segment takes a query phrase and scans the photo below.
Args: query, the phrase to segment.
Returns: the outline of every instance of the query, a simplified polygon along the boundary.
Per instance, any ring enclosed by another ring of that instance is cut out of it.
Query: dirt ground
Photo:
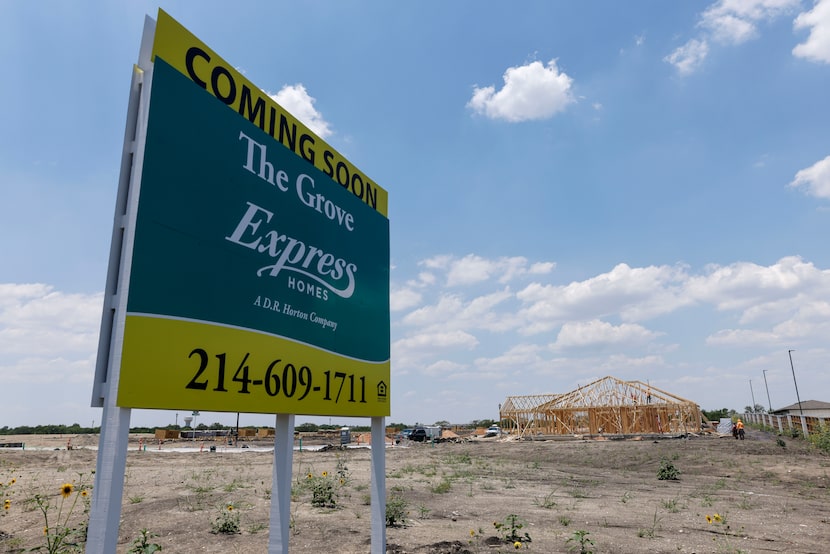
[[[680,439],[532,441],[484,439],[457,444],[416,444],[386,449],[387,493],[405,503],[403,525],[387,528],[387,553],[487,553],[515,551],[513,542],[502,540],[511,530],[493,524],[510,522],[511,513],[522,527],[514,529],[519,549],[545,553],[580,552],[579,533],[586,532],[585,553],[825,553],[830,551],[830,501],[828,469],[830,458],[807,447],[803,441],[784,439],[750,430],[746,441],[713,437]],[[266,443],[251,443],[247,449],[219,445],[215,452],[198,450],[198,443],[164,444],[160,451],[153,441],[144,451],[134,435],[130,441],[118,552],[126,552],[143,527],[158,535],[150,541],[161,545],[165,553],[225,552],[267,552],[273,454]],[[367,553],[370,548],[369,474],[371,453],[366,449],[311,451],[294,452],[290,552]],[[53,506],[51,526],[61,502],[59,490],[64,482],[74,482],[76,489],[64,502],[62,518],[84,483],[91,483],[96,458],[95,437],[73,437],[73,450],[66,450],[66,437],[19,437],[28,443],[25,450],[0,449],[0,480],[11,503],[0,521],[0,552],[17,552],[43,544],[44,518],[32,500],[36,494],[46,495]],[[312,483],[331,485],[335,507],[313,507]],[[239,534],[211,533],[223,517],[238,518]],[[658,480],[661,463],[680,470],[679,480]],[[83,498],[70,514],[69,526],[84,525]],[[188,452],[175,452],[176,445],[194,448]],[[0,442],[14,441],[14,437],[0,437]]]

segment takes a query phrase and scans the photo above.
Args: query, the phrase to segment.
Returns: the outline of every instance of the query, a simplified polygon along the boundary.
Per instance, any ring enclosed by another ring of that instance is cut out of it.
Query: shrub
[[[530,543],[532,539],[527,532],[521,533],[526,524],[515,514],[510,514],[502,521],[493,523],[496,530],[501,536],[504,541],[515,544]]]
[[[809,438],[810,443],[815,447],[824,452],[830,452],[830,426],[823,425],[817,430],[819,431],[810,435]]]
[[[588,548],[594,545],[594,541],[592,539],[588,538],[589,532],[584,530],[578,530],[573,532],[572,536],[565,543],[575,543],[569,546],[569,552],[578,549],[580,554],[593,554],[593,551]]]
[[[212,523],[211,532],[215,534],[235,534],[240,533],[240,517],[233,504],[231,502],[222,508],[221,508],[218,516]]]
[[[386,526],[391,527],[402,525],[405,521],[405,517],[408,504],[406,500],[401,496],[397,495],[393,495],[387,498],[385,514]]]
[[[323,471],[319,477],[309,473],[307,477],[307,487],[311,490],[312,496],[311,504],[316,507],[333,508],[337,507],[337,491],[335,487],[335,479],[329,475],[327,471]]]
[[[664,458],[661,460],[660,467],[657,474],[658,480],[678,480],[680,472],[679,470],[671,461]]]
[[[145,528],[140,530],[141,535],[134,540],[127,552],[129,554],[153,554],[162,550],[162,546],[156,543],[150,543],[151,539],[158,536],[158,534],[150,532]]]

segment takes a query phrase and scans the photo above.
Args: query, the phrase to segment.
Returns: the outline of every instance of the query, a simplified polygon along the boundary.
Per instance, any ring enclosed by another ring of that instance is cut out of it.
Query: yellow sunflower
[[[705,516],[706,518],[707,523],[711,524],[713,521],[712,517],[708,514]]]
[[[226,507],[229,512],[234,510],[234,506],[232,504],[228,504],[227,507]]]
[[[307,475],[307,479],[312,479],[313,477],[312,473],[308,473]]]
[[[328,472],[327,471],[323,471],[322,473],[322,477],[326,477],[328,476]]]
[[[82,497],[86,498],[88,495],[88,491],[86,490],[82,490],[80,493]]]
[[[519,541],[515,541],[513,545],[515,549],[519,549],[522,547],[522,543]]]
[[[713,519],[714,521],[720,523],[722,520],[722,516],[719,514],[717,513],[713,515]]]
[[[71,495],[74,489],[74,485],[70,483],[65,483],[61,486],[60,490],[60,494],[65,498],[66,498]]]

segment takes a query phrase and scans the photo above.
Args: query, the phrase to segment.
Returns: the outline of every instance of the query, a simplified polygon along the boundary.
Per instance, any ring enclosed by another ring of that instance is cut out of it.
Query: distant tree
[[[729,410],[725,408],[720,408],[722,409],[709,411],[705,410],[701,410],[704,416],[710,421],[718,421],[722,418],[729,417]]]
[[[396,423],[392,422],[394,423],[389,423],[387,426],[391,428],[395,428],[399,429],[410,428],[411,426],[405,423]]]
[[[308,422],[309,423],[304,423],[295,426],[295,431],[307,433],[312,432],[316,432],[320,428],[316,424]]]
[[[443,420],[439,420],[434,423],[434,425],[442,427],[448,427],[451,425],[449,421]]]

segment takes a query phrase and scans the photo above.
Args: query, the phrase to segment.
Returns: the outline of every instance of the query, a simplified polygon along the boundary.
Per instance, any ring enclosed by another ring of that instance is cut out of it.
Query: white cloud
[[[52,287],[42,284],[0,284],[0,350],[7,359],[38,352],[39,357],[52,358],[81,354],[86,358],[89,352],[96,350],[102,310],[103,294],[68,294],[55,291]]]
[[[459,258],[448,255],[436,256],[422,261],[418,264],[433,270],[446,272],[446,285],[452,287],[466,286],[484,282],[493,279],[500,283],[507,283],[526,275],[542,275],[550,272],[556,267],[554,262],[541,262],[532,264],[528,268],[528,260],[524,257],[519,256],[488,259],[472,254]],[[435,281],[435,275],[430,272],[429,277],[431,286]],[[422,281],[426,283],[427,279],[422,277]]]
[[[758,36],[757,24],[764,21],[771,21],[781,16],[792,12],[800,6],[800,0],[720,0],[705,10],[701,17],[700,26],[709,30],[714,39],[724,43],[739,44]]]
[[[637,324],[624,323],[618,326],[599,320],[595,319],[590,321],[580,322],[569,322],[562,325],[553,348],[558,350],[573,347],[582,347],[591,346],[644,344],[656,338],[662,334],[651,331],[644,327]]]
[[[405,325],[430,329],[440,328],[445,330],[470,329],[489,329],[495,331],[503,330],[510,327],[512,318],[502,316],[493,309],[514,296],[507,289],[480,296],[475,297],[471,300],[467,301],[459,295],[442,295],[436,304],[419,308],[403,317],[402,321]]]
[[[772,342],[780,342],[772,331],[761,331],[741,329],[725,329],[717,332],[706,338],[706,345],[744,346],[769,344]]]
[[[830,156],[828,156],[805,169],[803,169],[797,172],[793,181],[788,185],[791,187],[805,189],[807,194],[819,198],[830,199]],[[828,0],[828,5],[830,5],[830,0]]]
[[[733,45],[741,44],[760,35],[759,24],[763,22],[771,22],[789,13],[793,13],[800,5],[800,0],[719,0],[703,11],[697,25],[702,31],[697,37],[693,38],[664,58],[665,61],[673,65],[681,75],[688,75],[699,68],[709,54],[711,42]]]
[[[103,299],[103,294],[72,294],[59,291],[46,284],[26,284],[0,283],[0,382],[5,385],[3,401],[8,416],[6,423],[12,426],[54,422],[68,423],[98,415],[88,406],[92,387]]]
[[[445,360],[441,360],[426,366],[423,370],[424,374],[432,376],[440,376],[447,377],[458,374],[466,369],[465,365]]]
[[[303,84],[297,84],[292,86],[286,85],[278,93],[269,96],[303,123],[313,132],[322,138],[326,138],[332,134],[330,125],[317,110],[314,106],[316,99],[309,95]]]
[[[418,305],[421,302],[422,294],[408,287],[406,288],[393,289],[390,293],[390,311],[396,312],[408,309]]]
[[[800,257],[793,256],[783,258],[771,266],[762,266],[747,262],[738,262],[725,266],[709,266],[706,274],[691,277],[686,287],[686,295],[691,299],[709,304],[723,311],[735,311],[752,310],[754,314],[764,305],[786,299],[794,300],[805,295],[811,296],[816,294],[823,295],[830,293],[830,270],[819,270],[812,263],[804,262]]]
[[[691,302],[681,296],[681,286],[688,278],[682,268],[663,266],[651,266],[643,268],[632,268],[625,264],[619,264],[611,271],[585,280],[571,283],[566,286],[531,284],[516,295],[526,306],[519,312],[523,319],[522,333],[533,334],[551,331],[563,323],[575,319],[582,320],[617,315],[628,321],[639,320],[670,312]]]
[[[502,377],[514,374],[520,376],[524,375],[529,371],[542,369],[549,362],[542,357],[543,349],[540,345],[528,343],[521,343],[511,347],[506,351],[494,357],[480,357],[475,360],[474,364],[477,369],[491,373],[500,373]]]
[[[830,0],[819,0],[810,11],[799,14],[794,23],[794,29],[799,30],[809,29],[809,35],[806,41],[797,45],[792,52],[794,56],[818,62],[830,63]]]
[[[536,263],[532,264],[528,272],[533,275],[541,275],[546,274],[551,272],[556,268],[556,264],[552,262],[546,262],[542,263]]]
[[[675,66],[679,73],[683,75],[690,74],[700,67],[707,56],[709,49],[708,44],[705,40],[691,39],[687,43],[680,47],[664,58],[665,61]]]
[[[473,95],[467,106],[491,119],[501,119],[512,122],[546,119],[562,111],[575,100],[571,90],[573,79],[558,69],[556,60],[552,60],[546,65],[535,61],[523,66],[508,68],[503,75],[504,85],[498,92],[494,86],[482,87],[474,87]]]

